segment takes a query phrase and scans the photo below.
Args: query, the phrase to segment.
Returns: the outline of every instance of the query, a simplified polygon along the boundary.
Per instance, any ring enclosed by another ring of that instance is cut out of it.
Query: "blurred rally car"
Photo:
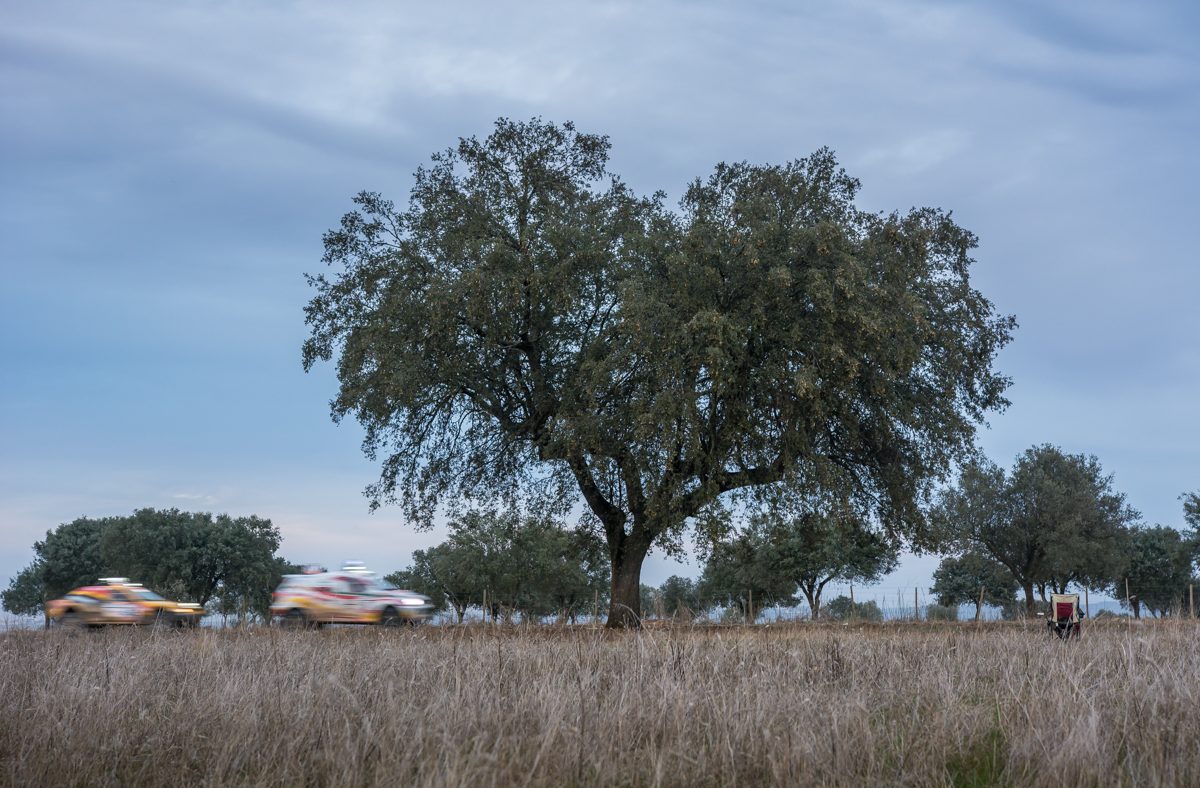
[[[285,625],[302,626],[318,626],[328,623],[380,624],[387,626],[414,625],[428,619],[434,610],[429,598],[414,592],[394,588],[380,580],[358,563],[349,563],[339,572],[328,572],[316,569],[297,575],[286,575],[272,597],[271,616]]]
[[[65,596],[47,603],[46,614],[50,622],[65,626],[141,625],[148,624],[177,627],[194,626],[205,613],[204,609],[196,603],[178,602],[166,599],[137,583],[131,583],[125,578],[100,578],[102,585],[88,586],[74,589]]]

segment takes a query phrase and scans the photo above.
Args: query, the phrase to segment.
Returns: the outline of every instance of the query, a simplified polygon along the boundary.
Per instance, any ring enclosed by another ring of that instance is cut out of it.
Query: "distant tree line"
[[[1109,595],[1129,606],[1137,618],[1144,609],[1159,617],[1188,607],[1188,586],[1200,583],[1192,571],[1200,556],[1200,496],[1196,493],[1184,494],[1184,518],[1190,530],[1144,525],[1093,456],[1065,453],[1057,447],[1042,444],[1021,453],[1009,473],[984,459],[965,466],[956,486],[944,491],[933,512],[941,548],[950,554],[935,571],[933,591],[941,605],[976,604],[1012,606],[1020,589],[1027,615],[1046,604],[1049,594],[1085,589]]]
[[[450,538],[432,548],[414,551],[412,565],[385,577],[391,584],[429,595],[437,609],[450,611],[460,623],[470,608],[480,608],[488,618],[538,620],[548,616],[571,622],[609,606],[610,564],[604,540],[583,526],[571,530],[548,518],[491,511],[470,511],[449,521]],[[712,541],[702,577],[698,580],[672,576],[658,589],[643,585],[639,608],[642,617],[690,618],[721,607],[735,620],[754,620],[765,606],[796,604],[801,593],[817,618],[821,612],[821,593],[832,581],[873,582],[896,566],[899,545],[867,526],[848,507],[825,512],[811,506],[784,520],[777,512],[761,512],[748,519],[746,525]]]
[[[1027,615],[1044,606],[1050,593],[1086,589],[1119,598],[1139,618],[1144,610],[1158,617],[1186,608],[1188,584],[1200,585],[1194,572],[1200,559],[1200,492],[1183,495],[1184,530],[1143,524],[1096,459],[1043,444],[1021,454],[1008,472],[982,458],[964,466],[958,480],[932,503],[926,545],[946,555],[933,575],[931,618],[955,618],[959,605],[996,606],[1015,613],[1019,598]],[[826,602],[823,591],[831,584],[872,584],[896,567],[902,541],[846,500],[847,489],[829,483],[789,487],[755,509],[745,509],[737,526],[726,509],[697,526],[708,537],[700,578],[670,577],[658,588],[640,584],[638,616],[688,619],[719,610],[732,621],[756,621],[765,607],[806,604],[812,618],[875,620],[883,616],[876,604],[842,597]],[[5,610],[21,614],[39,614],[47,600],[108,575],[128,576],[167,596],[200,604],[225,615],[266,616],[271,593],[283,574],[299,569],[277,555],[280,534],[268,519],[142,508],[128,517],[81,518],[53,529],[34,545],[34,561],[15,577],[1,596]],[[610,605],[611,563],[608,546],[588,519],[572,529],[550,516],[511,511],[467,510],[451,518],[446,541],[413,554],[411,565],[384,578],[395,585],[423,593],[460,623],[472,607],[493,620],[576,620]]]
[[[43,613],[45,602],[78,587],[97,583],[100,577],[121,576],[130,578],[169,598],[199,603],[213,611],[242,618],[267,615],[271,593],[284,574],[299,569],[276,554],[281,540],[278,529],[268,520],[253,516],[239,517],[146,508],[123,517],[79,518],[47,532],[45,538],[34,543],[34,560],[18,574],[0,596],[4,609],[15,614],[32,615]]]
[[[394,585],[428,595],[438,610],[450,610],[461,624],[468,608],[477,607],[493,619],[513,620],[516,615],[527,621],[550,616],[573,622],[585,613],[590,615],[600,603],[606,605],[609,582],[609,562],[603,539],[583,529],[568,529],[552,519],[513,512],[470,511],[451,520],[449,539],[429,549],[414,551],[412,565],[384,577]]]

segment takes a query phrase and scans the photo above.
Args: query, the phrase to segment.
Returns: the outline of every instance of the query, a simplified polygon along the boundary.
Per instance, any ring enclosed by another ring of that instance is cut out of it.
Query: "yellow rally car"
[[[196,625],[205,612],[199,604],[168,600],[136,583],[131,583],[125,578],[100,578],[101,585],[87,586],[74,589],[65,596],[47,603],[46,614],[50,622],[61,626],[88,627],[111,625],[157,625],[173,627],[190,627]]]
[[[297,575],[286,575],[274,593],[271,606],[271,616],[282,624],[300,627],[337,623],[381,624],[385,626],[414,625],[428,619],[432,614],[433,608],[428,597],[409,591],[393,588],[380,580],[358,563],[348,563],[341,572],[312,571]]]

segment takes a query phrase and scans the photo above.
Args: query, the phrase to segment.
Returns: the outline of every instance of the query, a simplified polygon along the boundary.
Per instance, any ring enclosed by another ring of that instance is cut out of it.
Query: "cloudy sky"
[[[1180,493],[1200,488],[1200,320],[1195,211],[1200,203],[1200,6],[1190,3],[729,2],[445,3],[345,2],[0,2],[0,537],[0,582],[30,561],[32,541],[60,522],[153,506],[266,516],[280,526],[288,558],[329,563],[360,557],[386,571],[406,565],[410,550],[440,541],[440,533],[413,533],[393,508],[369,514],[361,491],[378,473],[361,455],[356,424],[332,425],[326,408],[336,383],[327,365],[306,376],[300,366],[306,273],[320,270],[321,238],[364,188],[404,200],[415,168],[463,135],[485,135],[497,116],[574,120],[581,129],[611,135],[613,169],[640,192],[663,189],[676,200],[685,184],[723,159],[779,163],[828,145],[863,183],[860,205],[875,211],[939,205],[980,236],[975,283],[1022,327],[998,364],[1013,380],[1011,406],[980,437],[987,454],[1007,467],[1021,450],[1043,441],[1095,455],[1148,522],[1181,525]],[[927,586],[934,559],[909,559],[885,586]],[[651,558],[644,580],[698,570]]]

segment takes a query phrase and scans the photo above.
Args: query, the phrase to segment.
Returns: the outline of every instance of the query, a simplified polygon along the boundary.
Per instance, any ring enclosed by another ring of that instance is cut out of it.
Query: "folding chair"
[[[1081,619],[1078,594],[1052,594],[1047,622],[1050,633],[1059,638],[1065,640],[1079,637],[1081,633]]]

